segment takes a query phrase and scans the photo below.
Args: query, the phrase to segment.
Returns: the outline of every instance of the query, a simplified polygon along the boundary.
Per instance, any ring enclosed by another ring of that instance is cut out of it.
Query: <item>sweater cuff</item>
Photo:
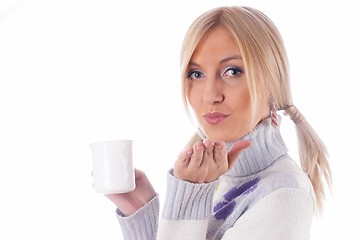
[[[159,198],[157,194],[153,199],[144,206],[137,211],[131,216],[124,216],[117,208],[116,212],[117,218],[120,224],[122,232],[124,239],[129,240],[152,240],[156,238],[157,230],[158,226],[159,204]]]
[[[173,170],[170,170],[167,176],[167,192],[163,210],[162,217],[167,220],[199,220],[208,219],[212,215],[213,209],[213,198],[215,190],[218,180],[208,183],[193,183],[186,181],[181,180],[177,178],[173,175]]]

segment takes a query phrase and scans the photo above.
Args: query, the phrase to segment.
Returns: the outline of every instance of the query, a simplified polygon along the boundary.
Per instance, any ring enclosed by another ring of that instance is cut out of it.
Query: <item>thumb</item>
[[[243,140],[237,142],[232,145],[227,154],[228,164],[229,168],[227,169],[231,169],[238,158],[240,153],[245,149],[251,146],[251,142],[247,140]]]

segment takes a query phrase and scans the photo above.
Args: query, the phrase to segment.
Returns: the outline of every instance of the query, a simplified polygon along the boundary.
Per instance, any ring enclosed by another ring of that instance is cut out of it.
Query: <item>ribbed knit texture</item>
[[[256,173],[261,171],[269,166],[280,157],[287,153],[288,150],[286,146],[280,133],[280,128],[275,128],[271,126],[270,118],[263,121],[259,124],[250,132],[242,138],[226,144],[228,149],[236,142],[240,140],[248,140],[252,143],[251,147],[242,152],[238,160],[234,166],[226,175],[229,176],[241,177]]]
[[[157,232],[158,224],[159,200],[158,196],[156,196],[144,207],[140,209],[135,213],[129,217],[125,217],[118,209],[117,212],[118,220],[121,227],[124,240],[155,240]]]
[[[199,220],[208,218],[212,214],[213,204],[213,197],[217,181],[210,183],[199,184],[187,182],[183,185],[183,181],[178,179],[173,176],[172,170],[168,173],[167,192],[167,196],[163,210],[162,217],[167,220],[186,219],[197,219]]]

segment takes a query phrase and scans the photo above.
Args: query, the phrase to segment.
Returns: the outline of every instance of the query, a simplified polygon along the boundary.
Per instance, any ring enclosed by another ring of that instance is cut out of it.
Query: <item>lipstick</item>
[[[206,122],[209,124],[215,125],[220,123],[224,121],[224,120],[229,116],[225,114],[220,112],[209,112],[211,113],[207,113],[204,115],[203,116]]]

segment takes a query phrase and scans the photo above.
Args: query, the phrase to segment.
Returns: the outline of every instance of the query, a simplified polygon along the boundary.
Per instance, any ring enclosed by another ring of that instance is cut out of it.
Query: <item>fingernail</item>
[[[221,142],[215,142],[215,147],[217,148],[221,148],[225,145]]]
[[[203,149],[203,147],[204,147],[202,143],[199,143],[195,145],[196,149],[199,150]]]
[[[193,153],[193,149],[192,148],[188,148],[186,151],[186,152],[187,155],[191,155]]]
[[[203,143],[206,148],[210,148],[214,146],[215,142],[214,144],[214,141],[207,139],[203,141]]]

